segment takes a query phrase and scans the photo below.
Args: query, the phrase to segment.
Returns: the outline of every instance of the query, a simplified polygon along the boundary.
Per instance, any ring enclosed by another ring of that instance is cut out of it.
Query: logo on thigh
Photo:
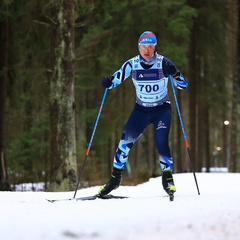
[[[163,128],[167,128],[167,127],[164,122],[160,121],[159,122],[157,126],[156,130]]]

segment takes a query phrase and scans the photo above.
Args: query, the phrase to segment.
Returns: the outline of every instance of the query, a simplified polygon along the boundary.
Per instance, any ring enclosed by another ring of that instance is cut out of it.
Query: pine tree
[[[76,174],[77,170],[76,157],[75,128],[75,110],[74,87],[74,62],[75,58],[74,29],[75,18],[74,11],[76,4],[75,0],[64,1],[60,0],[51,3],[51,15],[53,22],[51,27],[52,31],[52,73],[50,85],[50,107],[51,129],[51,177],[49,189],[51,191],[66,191],[75,189],[76,183]]]

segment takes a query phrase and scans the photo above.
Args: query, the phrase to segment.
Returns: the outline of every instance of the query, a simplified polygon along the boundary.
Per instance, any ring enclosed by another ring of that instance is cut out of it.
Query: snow
[[[201,195],[198,194],[193,174],[189,173],[173,174],[177,190],[174,201],[170,202],[162,188],[161,177],[151,179],[147,182],[136,186],[122,186],[111,193],[115,195],[129,196],[129,199],[120,199],[85,201],[61,201],[50,203],[46,199],[67,199],[73,197],[74,192],[63,192],[59,193],[49,192],[0,192],[1,220],[0,228],[1,240],[69,240],[73,239],[94,240],[171,240],[186,239],[209,240],[240,240],[240,185],[240,173],[195,173]],[[99,186],[79,190],[76,197],[92,195],[98,191]]]

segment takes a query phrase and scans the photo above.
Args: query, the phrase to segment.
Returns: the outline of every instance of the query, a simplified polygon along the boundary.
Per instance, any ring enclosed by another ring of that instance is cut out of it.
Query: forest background
[[[0,159],[0,190],[14,190],[16,184],[27,182],[45,182],[45,190],[54,191],[66,191],[75,189],[84,160],[104,91],[101,85],[102,78],[113,73],[128,59],[138,54],[137,40],[142,32],[148,30],[153,31],[158,39],[157,51],[173,61],[188,80],[189,86],[187,90],[177,92],[178,98],[191,152],[191,158],[195,171],[209,170],[213,167],[220,169],[224,168],[231,172],[239,172],[239,126],[237,122],[240,114],[239,103],[240,76],[239,72],[240,54],[239,12],[240,0],[124,0],[120,1],[112,0],[91,1],[77,0],[54,0],[50,1],[20,0],[1,0],[0,5]],[[129,78],[120,87],[108,91],[81,181],[81,187],[105,183],[109,176],[115,151],[125,123],[134,105],[135,94],[132,82]],[[124,181],[131,185],[161,175],[155,143],[153,129],[151,125],[130,152],[128,168],[124,173]],[[169,140],[174,161],[174,172],[190,172],[189,159],[171,89],[169,84],[169,92],[172,104],[172,126]]]

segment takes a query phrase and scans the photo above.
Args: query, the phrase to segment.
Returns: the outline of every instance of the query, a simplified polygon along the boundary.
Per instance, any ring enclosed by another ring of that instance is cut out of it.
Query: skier
[[[172,61],[157,53],[156,49],[157,43],[157,39],[154,33],[150,31],[145,31],[140,36],[138,42],[138,46],[140,54],[126,61],[112,76],[103,78],[102,82],[102,86],[109,89],[115,88],[122,83],[131,75],[132,80],[136,91],[136,102],[133,110],[126,124],[114,157],[113,168],[110,179],[104,186],[100,188],[97,196],[102,198],[112,191],[120,186],[122,178],[122,173],[127,163],[129,152],[140,137],[148,125],[153,124],[155,129],[156,141],[156,145],[159,155],[159,162],[162,172],[162,185],[167,194],[171,197],[176,190],[172,174],[173,165],[173,161],[169,147],[168,138],[170,129],[171,117],[171,107],[169,99],[167,86],[169,74],[173,76],[175,88],[184,89],[188,86],[187,81],[180,71],[176,67]]]

